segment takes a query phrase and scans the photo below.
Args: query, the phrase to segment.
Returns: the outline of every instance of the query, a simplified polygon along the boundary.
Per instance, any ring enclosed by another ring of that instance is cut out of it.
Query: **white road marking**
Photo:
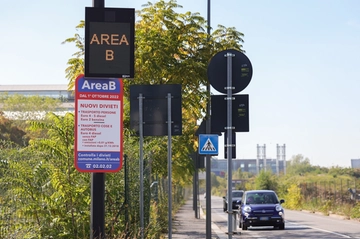
[[[216,224],[212,222],[212,226],[211,226],[213,231],[214,231],[219,239],[227,239],[228,237]]]
[[[324,232],[332,234],[345,238],[353,238],[347,235],[343,234],[342,234],[327,230],[318,228],[305,225],[298,224],[293,222],[288,222],[295,225],[298,225],[300,227],[305,227],[310,228],[315,230]]]

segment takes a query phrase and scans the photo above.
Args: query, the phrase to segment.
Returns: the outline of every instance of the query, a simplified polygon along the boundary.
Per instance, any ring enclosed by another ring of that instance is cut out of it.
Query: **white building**
[[[61,100],[62,104],[62,108],[68,111],[74,111],[74,96],[73,91],[68,91],[68,84],[54,84],[44,85],[37,85],[0,85],[0,94],[16,95],[15,94],[27,96],[40,96],[56,98]]]

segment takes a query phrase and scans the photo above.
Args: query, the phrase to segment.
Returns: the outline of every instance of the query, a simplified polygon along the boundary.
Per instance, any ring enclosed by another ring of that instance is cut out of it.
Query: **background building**
[[[16,95],[15,94],[27,96],[36,96],[51,97],[56,99],[60,99],[62,103],[61,107],[66,111],[74,111],[74,96],[73,91],[68,91],[68,84],[56,84],[52,85],[0,85],[0,94]]]
[[[351,167],[354,168],[360,168],[360,159],[351,159]]]
[[[240,167],[242,172],[247,172],[255,174],[257,174],[257,168],[256,170],[257,160],[255,159],[232,159],[232,165],[233,171],[238,171]],[[211,171],[214,173],[219,176],[224,176],[227,172],[227,159],[222,159],[212,158],[211,165]],[[270,170],[275,174],[277,173],[276,164],[276,159],[266,159],[266,167],[264,165],[264,161],[260,161],[259,164],[259,171],[263,170],[266,168],[266,170]],[[284,172],[284,161],[279,161],[279,170],[280,172]]]

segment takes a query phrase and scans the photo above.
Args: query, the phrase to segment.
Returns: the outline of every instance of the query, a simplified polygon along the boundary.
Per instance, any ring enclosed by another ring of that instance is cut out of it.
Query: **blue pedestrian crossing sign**
[[[218,135],[216,134],[199,134],[199,154],[218,155]]]

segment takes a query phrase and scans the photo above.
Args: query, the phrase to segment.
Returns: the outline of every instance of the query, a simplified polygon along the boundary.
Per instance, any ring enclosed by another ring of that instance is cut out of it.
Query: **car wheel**
[[[244,224],[246,223],[242,223],[241,228],[243,230],[247,230],[249,228]]]
[[[224,202],[223,209],[224,212],[227,211],[227,204],[225,203]]]
[[[279,230],[284,230],[285,228],[285,224],[283,223],[279,225]]]

